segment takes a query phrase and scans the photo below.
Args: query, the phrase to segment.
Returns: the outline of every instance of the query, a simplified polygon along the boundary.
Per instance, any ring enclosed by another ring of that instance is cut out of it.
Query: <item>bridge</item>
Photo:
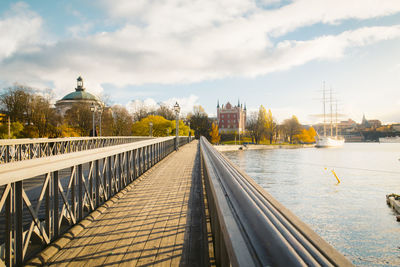
[[[4,141],[0,142],[0,184],[1,188],[0,209],[0,238],[2,263],[7,266],[77,265],[96,266],[112,265],[135,266],[159,265],[168,266],[329,266],[352,266],[349,261],[258,185],[246,174],[213,148],[205,138],[193,141],[188,137],[166,137],[160,138],[138,137],[95,137],[91,138],[74,138]]]

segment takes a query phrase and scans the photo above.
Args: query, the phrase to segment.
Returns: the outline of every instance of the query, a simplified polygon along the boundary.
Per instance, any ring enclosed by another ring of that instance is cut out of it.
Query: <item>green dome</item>
[[[98,101],[97,97],[89,93],[84,91],[85,90],[78,90],[69,94],[68,94],[61,99],[63,100],[91,100]]]

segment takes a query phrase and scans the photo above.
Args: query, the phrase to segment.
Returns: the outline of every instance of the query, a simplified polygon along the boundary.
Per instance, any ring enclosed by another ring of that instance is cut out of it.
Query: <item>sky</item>
[[[215,116],[217,101],[246,104],[248,113],[257,111],[261,104],[271,111],[279,122],[296,114],[301,123],[317,123],[318,117],[313,115],[322,113],[322,88],[331,89],[343,120],[351,118],[359,123],[364,113],[367,119],[379,119],[385,123],[400,122],[400,0],[245,0],[97,0],[36,0],[18,1],[0,0],[0,89],[16,83],[31,86],[39,90],[52,88],[57,100],[76,88],[76,79],[80,74],[88,91],[95,94],[108,96],[113,104],[121,104],[132,110],[140,104],[153,105],[164,103],[172,106],[177,100],[183,113],[191,112],[193,105],[201,105],[210,116]]]

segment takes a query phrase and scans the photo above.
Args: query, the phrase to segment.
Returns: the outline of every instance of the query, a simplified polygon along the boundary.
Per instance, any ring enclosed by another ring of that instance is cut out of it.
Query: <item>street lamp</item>
[[[90,109],[90,110],[92,113],[92,125],[93,123],[92,130],[92,135],[94,138],[95,134],[95,115],[96,107],[92,101],[92,103]]]
[[[175,141],[176,146],[175,149],[178,150],[179,144],[179,117],[180,107],[178,103],[176,102],[175,106],[174,104],[174,109],[176,116],[176,143]]]
[[[188,121],[189,133],[189,141],[191,137],[191,135],[190,122],[191,121]]]
[[[153,123],[151,122],[149,122],[149,135],[152,136],[153,136],[152,131]]]

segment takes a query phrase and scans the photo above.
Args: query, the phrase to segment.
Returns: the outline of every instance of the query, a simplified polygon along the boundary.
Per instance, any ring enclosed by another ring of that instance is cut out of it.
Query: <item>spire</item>
[[[217,108],[220,108],[219,100],[218,98],[217,104]]]
[[[244,110],[247,110],[246,106],[246,102],[244,105]]]
[[[237,107],[240,107],[240,102],[238,97],[238,103]]]

